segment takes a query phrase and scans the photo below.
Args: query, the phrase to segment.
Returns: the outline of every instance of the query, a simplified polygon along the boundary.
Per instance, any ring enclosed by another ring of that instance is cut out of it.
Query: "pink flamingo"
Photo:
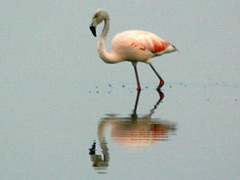
[[[97,10],[93,16],[91,24],[89,28],[94,36],[96,37],[96,26],[104,21],[104,26],[99,40],[98,49],[99,55],[104,62],[109,63],[116,63],[126,61],[130,61],[134,68],[137,84],[137,91],[141,91],[140,81],[138,76],[137,65],[138,62],[143,62],[149,64],[152,69],[159,79],[160,82],[157,89],[160,89],[164,85],[164,81],[155,69],[151,63],[151,58],[176,51],[178,51],[176,47],[170,43],[149,32],[142,31],[136,30],[125,31],[118,34],[112,39],[112,52],[110,53],[106,52],[105,44],[106,38],[109,30],[110,24],[110,20],[109,16],[107,12],[103,10]]]

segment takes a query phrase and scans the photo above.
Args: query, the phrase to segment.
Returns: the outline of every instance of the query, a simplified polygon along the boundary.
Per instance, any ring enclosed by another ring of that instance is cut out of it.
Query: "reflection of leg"
[[[138,103],[141,91],[138,91],[137,94],[136,98],[133,112],[132,117],[133,118],[137,118],[137,111]]]
[[[150,110],[150,115],[149,113],[150,117],[153,113],[154,114],[155,111],[162,100],[163,100],[164,96],[163,92],[159,89],[157,89],[157,91],[159,94],[159,99],[154,106],[153,109]]]
[[[149,64],[152,69],[159,79],[159,81],[160,81],[158,86],[157,89],[159,89],[164,85],[164,81],[156,70],[151,63]]]
[[[159,93],[159,102],[161,102],[162,101],[164,97],[164,93],[159,89],[161,88],[157,88],[157,92]]]

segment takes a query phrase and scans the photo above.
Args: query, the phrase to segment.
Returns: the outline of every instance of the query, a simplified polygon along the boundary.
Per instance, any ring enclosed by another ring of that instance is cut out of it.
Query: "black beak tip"
[[[91,26],[89,27],[94,37],[96,37],[96,27],[95,26]]]

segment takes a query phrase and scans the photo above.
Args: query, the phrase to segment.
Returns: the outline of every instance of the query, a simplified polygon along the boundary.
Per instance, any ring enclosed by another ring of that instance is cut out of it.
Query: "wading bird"
[[[93,16],[91,24],[89,28],[94,36],[96,37],[96,28],[98,24],[104,22],[104,26],[101,34],[98,46],[98,52],[100,57],[104,62],[109,63],[116,63],[126,61],[130,61],[134,68],[137,84],[137,90],[140,91],[141,89],[137,68],[137,62],[143,62],[149,64],[152,69],[159,79],[159,84],[157,89],[159,89],[164,85],[164,81],[159,74],[155,69],[151,63],[151,58],[176,51],[178,51],[176,47],[170,43],[149,32],[137,30],[131,30],[122,32],[116,35],[112,40],[112,52],[110,53],[107,52],[105,46],[106,38],[109,31],[110,23],[110,19],[108,13],[104,10],[97,10]]]

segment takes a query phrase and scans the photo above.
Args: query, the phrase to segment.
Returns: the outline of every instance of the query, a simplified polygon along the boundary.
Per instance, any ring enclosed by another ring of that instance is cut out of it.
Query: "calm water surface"
[[[93,179],[132,179],[136,180],[175,179],[209,179],[227,179],[234,180],[240,177],[240,155],[239,151],[240,125],[240,85],[239,81],[240,73],[239,59],[240,45],[238,36],[239,32],[239,1],[222,1],[203,3],[199,1],[175,1],[171,2],[155,1],[147,4],[143,1],[134,1],[130,3],[106,1],[87,2],[67,1],[52,1],[36,2],[24,1],[6,1],[1,5],[0,44],[1,48],[0,59],[0,179],[7,180],[24,179],[28,180]],[[155,90],[158,80],[147,65],[139,64],[139,73],[143,91],[139,94],[135,91],[136,85],[133,69],[129,63],[108,65],[99,60],[96,49],[97,40],[91,34],[88,28],[93,12],[100,7],[109,10],[112,21],[109,39],[117,32],[127,29],[141,29],[151,31],[176,45],[181,52],[156,58],[153,63],[166,82],[160,93]]]

